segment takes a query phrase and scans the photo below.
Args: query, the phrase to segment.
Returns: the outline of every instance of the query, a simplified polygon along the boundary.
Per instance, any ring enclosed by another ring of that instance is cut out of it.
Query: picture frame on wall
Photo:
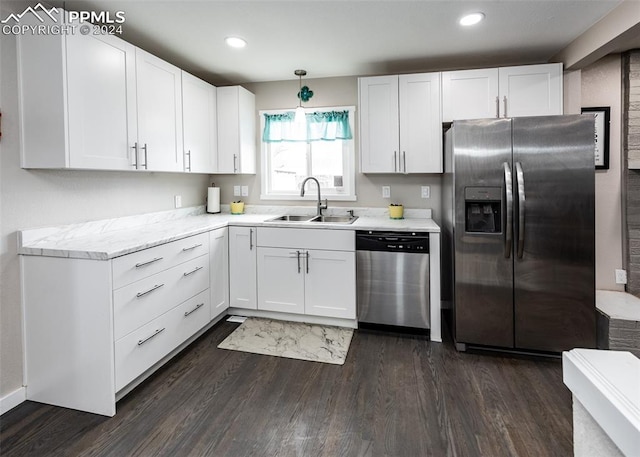
[[[595,168],[607,170],[609,169],[609,145],[610,123],[610,107],[586,107],[581,110],[582,114],[589,113],[593,113],[595,117]]]

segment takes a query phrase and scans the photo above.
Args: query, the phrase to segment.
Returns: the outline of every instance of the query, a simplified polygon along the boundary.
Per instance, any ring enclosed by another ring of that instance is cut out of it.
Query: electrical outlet
[[[241,196],[247,197],[249,195],[248,186],[241,186]]]
[[[382,198],[390,198],[390,186],[382,186]]]
[[[615,276],[616,284],[627,284],[627,274],[626,270],[622,269],[616,269],[615,272]]]
[[[430,198],[430,186],[421,186],[421,198],[426,199]]]
[[[181,208],[182,206],[181,196],[179,195],[175,195],[174,198],[175,208]]]
[[[241,186],[237,185],[236,184],[233,188],[233,195],[236,196],[241,196]]]

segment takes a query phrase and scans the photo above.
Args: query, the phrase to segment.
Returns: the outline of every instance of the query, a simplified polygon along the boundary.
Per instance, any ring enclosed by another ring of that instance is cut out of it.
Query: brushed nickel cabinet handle
[[[161,328],[163,329],[158,329],[151,335],[144,339],[138,341],[138,346],[139,346],[150,340],[165,330],[165,328]]]
[[[183,248],[182,251],[185,252],[189,251],[202,246],[201,242],[200,244],[196,244],[190,247]]]
[[[148,171],[148,158],[147,151],[148,153],[147,143],[144,143],[144,145],[141,149],[145,150],[144,151],[144,155],[145,161],[143,165],[146,171],[147,169]]]
[[[201,304],[195,305],[197,306],[193,309],[184,313],[184,317],[186,317],[193,313],[199,309],[203,306],[204,306],[204,303],[199,303]]]
[[[134,145],[130,148],[134,150],[134,160],[132,166],[136,168],[134,169],[138,169],[138,144],[136,141]]]
[[[504,105],[504,115],[503,117],[507,118],[507,98],[505,95],[503,99]]]
[[[204,267],[198,266],[200,267],[196,267],[194,270],[187,272],[183,273],[183,276],[187,277],[188,276],[195,273],[196,272],[202,269]]]
[[[156,262],[163,259],[163,257],[158,257],[149,261],[135,264],[135,268],[138,268],[146,266]]]
[[[496,96],[495,103],[496,101],[496,118],[498,118],[500,117],[499,110],[499,96]]]
[[[144,292],[137,293],[136,296],[138,298],[142,297],[164,286],[164,284],[159,284],[161,285],[156,285],[150,289]]]

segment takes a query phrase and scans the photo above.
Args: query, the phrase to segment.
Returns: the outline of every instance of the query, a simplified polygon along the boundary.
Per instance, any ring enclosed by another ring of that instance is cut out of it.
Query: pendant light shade
[[[301,95],[302,91],[302,76],[305,76],[307,74],[306,70],[299,69],[294,71],[294,74],[299,77],[299,88],[298,97],[299,101],[298,105],[295,110],[295,115],[294,122],[297,124],[306,124],[306,119],[305,110],[302,104],[302,99]]]

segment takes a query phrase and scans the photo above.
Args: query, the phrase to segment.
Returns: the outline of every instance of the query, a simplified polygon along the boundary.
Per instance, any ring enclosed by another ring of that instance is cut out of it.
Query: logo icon
[[[57,8],[53,7],[49,10],[40,3],[39,3],[34,7],[28,6],[23,12],[18,14],[12,13],[5,19],[0,22],[6,24],[11,20],[15,21],[15,23],[19,23],[22,18],[28,13],[32,14],[42,23],[46,22],[42,15],[45,15],[52,19],[55,22],[57,22],[57,17],[55,16],[58,12]]]

